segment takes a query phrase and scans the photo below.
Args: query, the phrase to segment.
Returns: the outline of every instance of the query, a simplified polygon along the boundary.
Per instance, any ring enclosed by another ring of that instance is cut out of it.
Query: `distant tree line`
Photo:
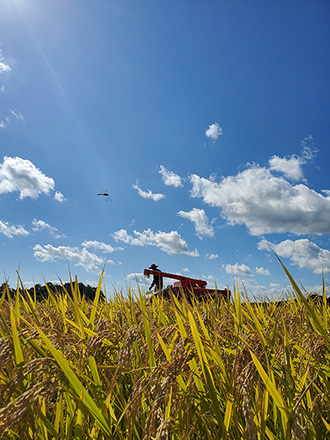
[[[70,283],[68,282],[62,285],[56,284],[50,282],[45,285],[35,284],[34,287],[27,289],[20,289],[20,293],[28,292],[33,299],[35,297],[38,302],[42,301],[48,297],[48,291],[55,294],[64,295],[67,293],[72,298],[72,288],[75,289],[75,282],[72,283],[72,287]],[[78,288],[81,296],[88,300],[94,300],[96,292],[96,287],[92,287],[89,285],[85,285],[79,281]],[[0,287],[0,296],[1,298],[5,290],[7,299],[8,291],[11,298],[15,298],[16,294],[16,289],[11,288],[7,283],[3,283]],[[105,295],[101,289],[100,295],[100,299],[104,301]]]

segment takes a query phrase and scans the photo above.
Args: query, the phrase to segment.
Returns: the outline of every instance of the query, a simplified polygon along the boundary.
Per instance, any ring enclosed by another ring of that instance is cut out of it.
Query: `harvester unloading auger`
[[[150,298],[153,296],[162,296],[165,298],[169,298],[171,292],[177,297],[184,296],[188,298],[194,296],[199,301],[207,300],[210,297],[220,297],[226,300],[230,299],[231,292],[227,289],[211,289],[207,288],[207,281],[187,277],[180,275],[168,273],[157,270],[145,269],[144,272],[144,276],[148,278],[152,275],[154,275],[158,277],[174,279],[179,281],[174,282],[172,286],[156,290],[153,294],[150,294]]]

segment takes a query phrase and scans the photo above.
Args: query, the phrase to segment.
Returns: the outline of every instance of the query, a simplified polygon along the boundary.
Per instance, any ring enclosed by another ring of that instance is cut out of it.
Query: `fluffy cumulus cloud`
[[[302,166],[313,159],[318,150],[315,148],[314,143],[313,137],[310,135],[301,141],[302,150],[300,155],[293,155],[285,157],[279,157],[276,155],[272,156],[269,161],[269,166],[270,170],[275,171],[282,173],[286,177],[290,179],[298,181],[304,178],[303,173]]]
[[[54,197],[53,196],[54,200],[55,200],[61,203],[65,201],[66,199],[62,193],[57,191],[56,190]]]
[[[194,174],[189,177],[192,185],[191,197],[201,197],[205,203],[212,206],[221,208],[222,215],[230,225],[245,225],[251,235],[260,235],[270,233],[321,234],[330,232],[330,195],[326,192],[321,194],[302,184],[293,185],[283,177],[273,175],[270,169],[254,165],[236,175],[223,178],[219,183],[211,179],[207,179]]]
[[[257,274],[266,276],[270,276],[270,272],[269,270],[262,267],[256,267],[255,271],[256,271]]]
[[[115,248],[108,244],[102,242],[96,241],[91,241],[85,240],[82,244],[83,247],[88,248],[93,248],[99,250],[103,253],[111,253],[117,250],[123,250],[123,248],[118,248],[120,247]]]
[[[300,268],[308,269],[312,271],[316,274],[326,273],[330,273],[330,251],[319,247],[318,245],[308,239],[290,240],[286,240],[279,243],[275,244],[264,239],[259,242],[258,247],[259,250],[265,250],[270,251],[272,250],[281,257],[288,258],[291,260],[292,264],[296,265]]]
[[[125,229],[121,229],[113,234],[114,240],[122,242],[129,245],[140,246],[154,246],[160,248],[164,252],[170,255],[175,254],[183,254],[191,256],[199,256],[198,251],[189,251],[187,243],[181,238],[180,234],[176,231],[172,231],[168,233],[159,231],[154,233],[151,229],[144,230],[142,233],[134,230],[134,236],[129,235]]]
[[[302,164],[304,163],[300,157],[294,155],[289,157],[282,158],[274,155],[269,161],[270,170],[274,170],[283,173],[286,177],[297,181],[302,179],[303,177]]]
[[[154,201],[158,201],[164,198],[165,196],[164,194],[158,193],[152,193],[152,191],[148,189],[147,191],[142,190],[138,185],[138,183],[134,184],[136,185],[132,185],[133,188],[137,190],[139,195],[144,198],[153,200]]]
[[[34,219],[32,222],[33,228],[31,229],[35,232],[47,231],[48,232],[56,238],[59,238],[63,236],[63,235],[60,234],[56,228],[51,226],[44,221],[42,220],[38,220]]]
[[[62,246],[55,247],[49,244],[43,246],[38,244],[33,247],[34,252],[34,256],[38,261],[43,262],[61,260],[71,261],[75,262],[75,266],[81,266],[87,271],[91,271],[100,272],[99,266],[104,263],[104,260],[94,254],[89,252],[86,248],[80,249],[76,247]]]
[[[227,273],[230,274],[237,276],[248,276],[252,275],[252,271],[251,270],[247,265],[243,264],[236,263],[233,265],[229,265],[231,264],[224,265],[224,268]]]
[[[173,172],[169,171],[168,172],[162,164],[160,167],[159,173],[161,174],[164,184],[168,186],[173,186],[177,188],[183,186],[181,177]]]
[[[23,226],[19,225],[20,226],[9,225],[9,223],[8,222],[4,222],[0,219],[0,233],[4,235],[9,238],[13,238],[13,236],[25,236],[29,234],[30,233],[26,230],[25,230]]]
[[[211,124],[207,130],[206,129],[205,135],[209,138],[210,138],[214,141],[218,139],[219,136],[223,134],[222,128],[221,128],[217,122]]]
[[[0,194],[19,191],[20,199],[27,197],[35,199],[42,193],[49,194],[50,191],[54,189],[55,183],[53,179],[48,177],[44,174],[30,161],[17,157],[9,157],[5,156],[2,164],[0,164]]]
[[[215,259],[216,259],[220,256],[217,254],[212,253],[210,254],[206,254],[205,258],[210,260]]]
[[[201,240],[204,236],[213,237],[214,235],[214,231],[213,227],[209,223],[208,218],[204,210],[202,209],[193,208],[192,210],[187,212],[183,211],[178,211],[178,215],[189,220],[193,222],[195,227],[196,234]]]

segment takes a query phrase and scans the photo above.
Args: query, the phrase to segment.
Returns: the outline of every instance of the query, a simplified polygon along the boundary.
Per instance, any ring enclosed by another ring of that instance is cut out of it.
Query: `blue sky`
[[[67,282],[70,270],[81,282],[95,284],[106,260],[105,283],[107,294],[140,280],[144,268],[155,262],[165,271],[206,279],[210,286],[232,287],[236,279],[255,295],[278,295],[289,284],[273,252],[278,254],[299,284],[312,291],[321,285],[323,272],[328,283],[330,271],[330,213],[329,140],[330,89],[329,78],[330,4],[327,0],[257,1],[234,1],[64,0],[2,0],[0,18],[0,233],[1,269],[11,285],[15,285],[17,268],[26,285],[61,279]],[[108,190],[112,201],[96,194]]]

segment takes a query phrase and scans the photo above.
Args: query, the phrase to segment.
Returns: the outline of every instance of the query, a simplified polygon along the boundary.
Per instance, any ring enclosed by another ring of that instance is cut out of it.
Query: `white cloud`
[[[51,226],[44,221],[42,220],[38,220],[34,219],[32,222],[33,228],[32,228],[34,232],[47,231],[56,238],[59,238],[63,236],[63,235],[60,234],[56,228]]]
[[[9,157],[5,156],[2,164],[0,164],[0,194],[17,191],[20,193],[20,199],[27,197],[35,199],[42,193],[49,194],[50,191],[54,189],[55,183],[53,179],[48,177],[44,174],[31,162],[18,157]]]
[[[262,238],[258,244],[258,249],[261,250],[272,251],[274,247],[274,244],[263,238]]]
[[[256,267],[255,269],[257,274],[263,275],[266,276],[270,276],[270,272],[269,270],[262,267]]]
[[[14,119],[23,120],[24,118],[20,111],[16,109],[12,109],[11,111],[10,109],[9,115],[4,116],[3,120],[1,121],[0,122],[0,128],[5,128],[8,124],[8,123]],[[1,86],[0,88],[0,92],[4,92],[4,86]]]
[[[206,129],[205,135],[210,138],[214,140],[213,141],[217,140],[219,136],[223,134],[222,129],[219,125],[219,124],[215,122],[216,123],[211,124],[207,130]]]
[[[16,119],[23,120],[24,118],[20,111],[16,109],[11,109],[13,110],[10,110],[11,115]]]
[[[316,154],[319,150],[315,147],[313,137],[309,135],[301,141],[302,150],[301,155],[301,156],[305,163],[313,160]]]
[[[200,277],[204,280],[206,280],[211,283],[215,285],[216,285],[216,278],[212,275],[201,274],[203,275]]]
[[[11,71],[11,67],[6,63],[4,62],[3,58],[0,58],[0,74],[3,73],[9,72]]]
[[[330,251],[326,249],[321,248],[313,242],[307,239],[301,239],[294,241],[289,239],[281,242],[278,244],[274,244],[264,239],[259,242],[258,247],[259,250],[265,250],[269,251],[272,250],[281,257],[288,258],[291,260],[292,264],[296,265],[300,268],[308,269],[312,271],[316,274],[326,273],[330,273]]]
[[[23,116],[19,110],[15,109],[11,109],[7,115],[3,117],[3,118],[0,122],[0,129],[4,129],[11,120],[15,119],[24,120]],[[5,59],[2,55],[2,51],[0,46],[0,76],[5,75],[10,73],[12,69]],[[1,83],[0,88],[0,93],[4,93],[5,91],[5,85]]]
[[[158,201],[164,198],[165,196],[164,194],[158,193],[152,193],[151,190],[145,191],[140,188],[139,188],[138,184],[132,185],[132,187],[137,190],[139,195],[144,198],[148,199],[152,199],[154,201]]]
[[[141,233],[137,231],[134,231],[134,237],[129,235],[125,229],[122,229],[112,234],[116,241],[121,241],[127,244],[137,246],[154,246],[160,248],[164,252],[170,255],[175,254],[183,254],[191,256],[199,256],[198,252],[195,248],[195,251],[189,251],[187,243],[181,238],[180,234],[176,231],[172,231],[168,233],[162,232],[160,231],[155,233],[149,229],[145,230]]]
[[[294,155],[290,157],[286,158],[282,158],[275,155],[269,160],[270,170],[277,171],[283,173],[285,176],[294,180],[301,180],[303,177],[302,167],[303,161],[300,157]]]
[[[143,243],[137,238],[135,238],[129,235],[125,229],[120,229],[122,230],[116,231],[113,235],[113,236],[116,241],[120,241],[125,243],[126,244],[138,246],[143,246]],[[136,231],[133,232],[136,233]]]
[[[248,276],[252,275],[252,271],[251,270],[247,265],[243,264],[236,263],[233,265],[228,264],[223,266],[224,267],[226,272],[233,275],[240,276],[238,275]]]
[[[315,147],[313,137],[310,135],[301,141],[302,150],[300,156],[294,155],[289,156],[282,158],[275,155],[270,158],[269,162],[269,166],[270,170],[277,171],[283,173],[287,178],[292,179],[297,181],[303,179],[303,173],[302,166],[308,162],[312,161],[318,151]]]
[[[181,177],[173,172],[169,171],[168,172],[162,164],[160,167],[159,173],[162,175],[162,178],[165,185],[169,186],[173,186],[177,188],[183,186],[182,182]]]
[[[83,247],[88,248],[93,248],[99,250],[104,253],[111,253],[117,250],[123,250],[123,248],[115,248],[108,244],[102,242],[96,241],[91,241],[85,240],[82,244]]]
[[[97,287],[99,282],[98,280],[92,280],[86,279],[85,278],[84,283],[87,287],[88,285],[92,287]]]
[[[62,192],[56,191],[54,197],[53,196],[54,200],[55,200],[61,203],[64,201],[66,201],[66,200],[65,196],[61,193]]]
[[[144,273],[131,273],[127,275],[126,278],[129,283],[132,281],[133,281],[141,286],[147,287],[145,286],[149,285],[149,280],[146,280],[146,279],[143,274]]]
[[[5,73],[7,73],[11,71],[11,69],[10,65],[6,62],[5,58],[2,54],[2,50],[0,46],[0,74]]]
[[[222,209],[222,215],[230,225],[245,224],[251,235],[260,235],[268,233],[278,233],[289,232],[297,234],[319,234],[330,232],[330,197],[322,195],[302,184],[293,185],[282,177],[275,177],[269,169],[255,165],[236,175],[224,178],[218,183],[211,179],[202,178],[195,174],[190,176],[192,186],[191,197],[200,197],[208,204]]]
[[[211,253],[213,254],[206,254],[205,258],[210,260],[215,259],[216,259],[220,256],[217,254],[215,254]]]
[[[29,235],[29,232],[25,230],[23,226],[19,225],[20,226],[13,226],[15,225],[10,226],[8,222],[4,222],[0,220],[0,233],[4,234],[6,237],[11,238],[14,236],[24,235],[23,236]]]
[[[87,271],[91,271],[100,272],[99,265],[104,264],[104,260],[103,260],[96,255],[89,252],[84,248],[81,250],[76,247],[63,246],[55,247],[49,244],[43,246],[38,244],[33,247],[35,257],[39,262],[54,261],[57,259],[70,261],[74,261],[76,266],[81,266]]]
[[[193,208],[191,211],[187,212],[183,211],[178,211],[178,215],[191,221],[194,223],[197,237],[201,239],[205,236],[212,237],[214,236],[214,231],[213,226],[209,225],[208,218],[204,210],[202,209]]]

